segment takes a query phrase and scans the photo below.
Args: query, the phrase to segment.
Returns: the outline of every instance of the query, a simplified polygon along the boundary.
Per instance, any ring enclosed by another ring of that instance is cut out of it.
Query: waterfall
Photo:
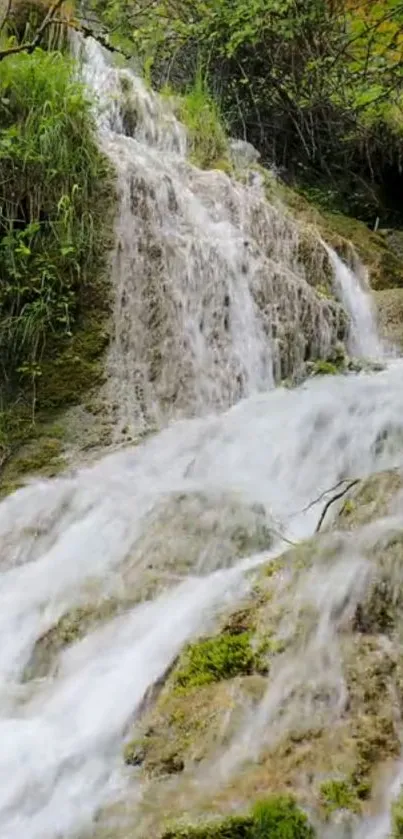
[[[349,349],[354,356],[377,360],[383,358],[385,354],[385,349],[378,335],[374,310],[372,304],[366,273],[361,265],[361,275],[346,264],[342,260],[331,247],[325,246],[334,270],[334,282],[344,306],[350,317]]]
[[[232,179],[222,171],[201,171],[186,161],[187,132],[173,115],[172,104],[146,89],[143,82],[127,70],[116,70],[108,65],[99,46],[91,40],[86,43],[85,77],[100,99],[101,142],[118,175],[119,216],[116,227],[116,246],[112,269],[115,291],[115,336],[110,356],[109,401],[117,406],[116,425],[140,431],[175,417],[197,415],[224,408],[253,393],[266,390],[282,377],[286,377],[310,358],[325,357],[345,332],[345,316],[338,302],[317,294],[314,285],[323,282],[323,265],[328,258],[319,239],[312,245],[307,259],[304,232],[284,210],[266,202],[260,174],[249,175],[249,186]]]
[[[396,440],[403,434],[402,362],[396,361],[380,373],[312,379],[299,389],[273,388],[274,383],[308,358],[326,354],[337,340],[344,323],[342,306],[317,294],[300,257],[299,227],[281,210],[265,202],[259,177],[247,187],[230,179],[222,172],[201,172],[186,161],[186,133],[166,103],[147,90],[131,72],[108,68],[97,45],[89,42],[86,81],[99,91],[103,107],[100,117],[101,142],[117,169],[120,211],[112,269],[115,290],[115,334],[109,360],[109,395],[116,407],[116,424],[142,430],[154,423],[165,427],[140,445],[102,458],[97,464],[51,481],[35,481],[0,503],[0,736],[0,839],[68,839],[95,834],[94,820],[102,807],[124,795],[129,781],[123,770],[122,751],[125,736],[154,683],[164,676],[187,641],[211,628],[218,615],[241,600],[254,582],[247,572],[284,550],[284,539],[298,540],[313,535],[321,508],[320,496],[343,479],[403,464],[400,445],[380,445],[392,431]],[[234,771],[246,746],[256,756],[268,722],[274,719],[282,700],[312,671],[312,683],[328,689],[335,714],[344,684],[332,646],[335,623],[361,587],[366,569],[350,544],[331,577],[308,575],[298,593],[299,606],[315,601],[323,616],[310,642],[299,650],[298,667],[277,673],[252,720],[247,717],[219,767],[223,772]],[[363,297],[332,251],[330,255],[361,351],[372,354]],[[60,620],[92,612],[103,618],[76,637],[73,622],[67,623],[68,648],[46,646]],[[302,724],[309,726],[312,707],[303,703],[297,708]],[[134,808],[141,800],[142,786],[135,780],[129,791]],[[327,255],[319,242],[318,265]]]

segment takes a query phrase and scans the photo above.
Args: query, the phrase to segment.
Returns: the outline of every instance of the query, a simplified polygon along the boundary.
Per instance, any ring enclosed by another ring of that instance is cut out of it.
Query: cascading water
[[[297,226],[264,200],[259,187],[240,187],[220,173],[199,172],[184,161],[185,133],[166,107],[126,71],[109,70],[92,44],[86,78],[102,91],[112,92],[110,107],[103,113],[102,142],[118,170],[121,213],[118,221],[114,274],[116,286],[116,334],[110,360],[110,390],[119,406],[118,423],[129,422],[137,429],[182,413],[200,416],[178,420],[139,447],[111,455],[74,475],[25,487],[0,504],[0,648],[0,839],[69,839],[77,834],[98,836],[94,820],[100,808],[123,793],[127,780],[122,770],[122,745],[128,726],[140,711],[147,691],[164,675],[187,639],[209,629],[217,614],[236,602],[252,584],[245,571],[284,548],[283,538],[300,539],[313,533],[323,502],[314,501],[342,479],[393,466],[402,466],[403,396],[400,361],[378,374],[314,379],[297,390],[269,389],[277,366],[298,364],[309,353],[325,352],[337,336],[341,308],[319,298],[307,282],[298,255]],[[365,575],[362,560],[349,542],[331,577],[305,578],[295,608],[314,601],[321,618],[305,647],[301,644],[298,669],[275,672],[256,715],[246,719],[219,767],[223,774],[234,771],[245,748],[256,756],[268,722],[277,723],[278,709],[301,683],[315,660],[312,684],[327,687],[336,714],[344,685],[333,648],[333,630],[350,601],[357,597]],[[39,646],[63,617],[92,611],[100,617],[80,638],[38,664]],[[135,94],[136,137],[125,136],[125,112],[121,101],[128,89]],[[300,702],[301,726],[311,717],[312,705]],[[132,796],[141,800],[142,789],[138,786]]]
[[[385,355],[385,348],[378,335],[375,316],[368,288],[368,282],[365,272],[361,270],[362,276],[358,276],[351,267],[345,264],[337,254],[329,247],[325,245],[334,273],[334,283],[346,310],[349,314],[351,322],[349,341],[352,354],[361,357],[379,360]]]
[[[90,41],[86,47],[85,76],[101,100],[101,143],[117,170],[120,212],[117,224],[113,273],[115,290],[115,338],[110,356],[110,378],[109,401],[117,406],[117,425],[139,431],[173,417],[195,415],[232,406],[239,399],[272,386],[273,381],[290,374],[310,358],[325,357],[345,332],[346,324],[342,307],[334,300],[315,293],[315,285],[322,283],[327,255],[319,239],[302,232],[290,216],[266,201],[259,173],[249,174],[249,187],[219,171],[202,171],[186,162],[186,131],[172,113],[172,105],[147,90],[141,81],[128,71],[116,70],[108,66],[98,45]]]

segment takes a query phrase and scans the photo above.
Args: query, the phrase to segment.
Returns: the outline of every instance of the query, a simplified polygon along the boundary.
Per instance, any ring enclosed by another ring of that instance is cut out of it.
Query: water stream
[[[0,504],[0,735],[0,839],[70,839],[91,826],[98,809],[122,788],[122,742],[148,688],[163,675],[187,639],[208,630],[215,615],[240,597],[249,584],[244,570],[268,558],[263,541],[271,533],[271,552],[283,549],[282,534],[296,541],[313,533],[324,502],[307,506],[341,479],[403,463],[403,450],[397,445],[379,445],[392,432],[392,443],[403,431],[402,362],[394,360],[380,373],[312,379],[298,389],[272,388],[280,368],[291,369],[310,352],[323,353],[336,340],[341,309],[315,295],[298,257],[298,228],[286,215],[264,201],[259,183],[241,186],[220,172],[200,172],[185,161],[186,134],[169,109],[126,70],[110,70],[95,44],[90,44],[85,77],[102,95],[101,142],[118,168],[120,207],[113,270],[116,292],[116,333],[110,356],[110,397],[116,405],[116,423],[142,430],[155,423],[162,429],[142,445],[110,455],[76,474],[26,486]],[[107,598],[122,600],[123,610],[57,656],[49,672],[32,680],[26,674],[38,640],[71,610]],[[351,555],[326,581],[310,582],[309,595],[323,602],[323,619],[315,637],[325,644],[334,616],[333,606],[354,597],[362,582],[362,563]],[[352,271],[340,280],[357,345],[364,354],[379,355],[369,303]],[[253,723],[248,720],[222,765],[223,773],[236,766],[240,748],[256,749],[262,730],[293,682],[284,671],[271,686]],[[237,557],[231,549],[231,523],[241,520],[255,550]],[[154,576],[172,575],[169,586],[160,585],[142,601],[151,556]],[[127,108],[122,99],[129,88],[136,101],[135,128],[128,137]],[[315,652],[307,648],[293,679],[302,678]],[[332,674],[335,704],[344,684],[337,667]],[[195,523],[190,552],[187,528]],[[318,657],[318,679],[324,678]]]

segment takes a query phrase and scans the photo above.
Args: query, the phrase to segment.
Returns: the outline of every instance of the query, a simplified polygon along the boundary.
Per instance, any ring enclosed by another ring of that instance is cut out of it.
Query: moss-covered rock
[[[403,488],[403,477],[400,470],[396,469],[373,474],[362,480],[348,491],[341,501],[339,510],[333,524],[335,529],[353,530],[387,514],[390,509],[394,499]],[[386,432],[377,443],[378,447],[385,445],[388,441],[388,436]],[[388,435],[393,435],[393,428]]]
[[[87,633],[115,615],[126,605],[116,598],[108,598],[90,605],[86,605],[72,609],[65,614],[42,636],[37,640],[30,659],[24,671],[24,680],[29,680],[33,678],[42,678],[49,674],[59,654],[69,646],[84,637]]]
[[[393,288],[378,291],[374,294],[374,298],[378,313],[378,328],[383,339],[398,350],[403,350],[403,288]]]
[[[318,820],[353,819],[373,809],[377,786],[385,770],[400,754],[399,720],[403,709],[403,662],[400,640],[403,635],[403,536],[382,526],[378,531],[359,529],[359,540],[348,532],[323,534],[292,550],[257,571],[250,593],[236,608],[218,620],[215,634],[191,644],[179,657],[154,702],[136,726],[123,758],[136,774],[149,780],[140,823],[158,831],[162,817],[167,818],[229,813],[235,800],[240,808],[259,799],[263,790],[277,796],[291,789],[301,804],[313,809]],[[356,488],[356,497],[364,509],[358,519],[360,529],[387,512],[389,500],[400,490],[400,474],[393,471],[366,480]],[[213,770],[219,774],[228,754],[233,759],[245,733],[262,712],[266,707],[267,720],[257,744],[253,739],[238,764],[212,789],[204,782]],[[358,575],[345,592],[339,580],[345,579],[348,556]],[[233,644],[236,656],[227,655]],[[358,543],[361,559],[355,559]],[[204,779],[199,791],[197,779]],[[158,814],[154,808],[158,794]]]
[[[188,690],[202,685],[243,674],[248,674],[253,671],[255,663],[255,656],[252,649],[250,635],[247,631],[236,635],[226,633],[217,637],[210,638],[191,644],[186,652],[181,665],[175,675],[175,682],[178,688]]]
[[[88,402],[93,394],[95,402],[104,379],[104,355],[109,342],[109,284],[101,276],[94,283],[86,299],[89,311],[81,320],[78,327],[71,336],[50,345],[41,363],[41,374],[35,385],[35,403],[30,387],[14,400],[10,400],[5,410],[0,413],[0,455],[3,448],[3,455],[0,459],[0,497],[19,488],[30,476],[52,477],[61,472],[67,464],[64,454],[74,441],[74,422],[70,423],[67,409],[84,401]],[[105,416],[99,420],[92,444],[99,443],[104,445],[109,442],[110,420]],[[79,435],[81,448],[85,448],[88,417],[81,425]]]

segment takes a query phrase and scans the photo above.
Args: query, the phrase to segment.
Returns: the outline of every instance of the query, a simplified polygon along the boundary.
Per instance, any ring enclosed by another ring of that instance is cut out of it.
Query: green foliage
[[[233,817],[199,826],[174,828],[166,831],[162,839],[313,839],[315,833],[306,816],[297,806],[293,798],[286,796],[272,796],[256,804],[250,815]]]
[[[398,176],[403,146],[403,37],[403,3],[399,0],[357,4],[351,0],[269,0],[155,0],[147,4],[140,0],[121,0],[100,6],[106,28],[113,26],[113,38],[141,56],[149,78],[160,86],[168,82],[178,91],[185,92],[201,66],[208,89],[213,93],[232,132],[253,142],[262,153],[262,159],[287,168],[293,178],[320,193],[325,205],[373,222],[381,210],[391,218],[402,215],[398,196],[391,181],[385,182],[393,170]]]
[[[353,785],[348,780],[330,780],[323,783],[320,788],[320,793],[321,801],[325,811],[329,814],[337,810],[344,809],[354,811],[359,810],[359,802],[357,797],[357,793]]]
[[[322,359],[318,359],[318,360],[314,362],[313,373],[311,374],[315,376],[324,375],[336,375],[339,373],[339,369],[336,364]]]
[[[256,804],[253,810],[253,826],[251,839],[312,839],[314,832],[306,816],[297,806],[294,799],[288,796],[274,796]]]
[[[31,55],[21,54],[3,61],[0,85],[0,352],[1,379],[9,386],[22,381],[37,382],[42,373],[42,360],[45,348],[51,356],[58,352],[58,341],[70,339],[80,317],[83,300],[91,294],[91,281],[102,265],[105,242],[105,222],[111,194],[109,169],[96,144],[90,106],[82,86],[75,78],[73,62],[59,53],[47,53],[37,50]]]
[[[232,678],[240,674],[248,674],[253,672],[256,662],[256,657],[251,645],[251,637],[249,631],[234,635],[227,633],[196,642],[188,647],[182,664],[175,676],[175,684],[182,689],[188,689],[224,679]]]

